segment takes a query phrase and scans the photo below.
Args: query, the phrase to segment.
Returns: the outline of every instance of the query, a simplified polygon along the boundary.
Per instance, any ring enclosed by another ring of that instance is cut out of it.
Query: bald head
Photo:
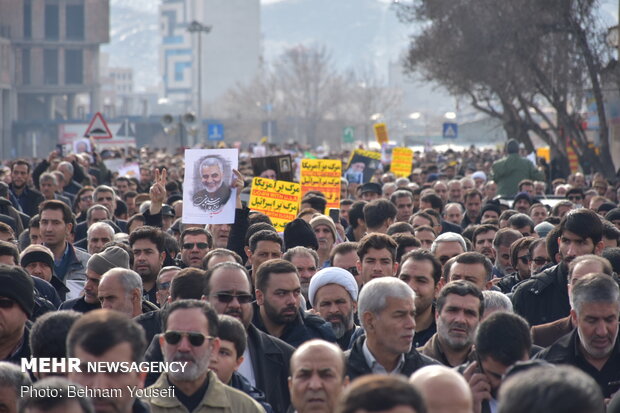
[[[409,381],[422,393],[427,405],[428,413],[473,413],[473,401],[471,391],[467,382],[460,374],[447,367],[439,365],[432,365],[418,370],[410,377]]]
[[[292,404],[297,412],[302,413],[310,412],[317,413],[329,413],[334,411],[342,391],[348,383],[348,379],[345,375],[346,371],[344,354],[338,346],[321,340],[311,340],[300,346],[291,357],[290,364],[291,374],[289,378],[289,388]]]

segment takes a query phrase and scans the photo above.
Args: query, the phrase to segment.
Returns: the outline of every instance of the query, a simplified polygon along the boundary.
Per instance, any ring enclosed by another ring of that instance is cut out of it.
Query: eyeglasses
[[[91,196],[81,196],[80,199],[80,201],[86,202],[88,201],[92,201],[93,199],[93,197]]]
[[[172,331],[168,331],[164,333],[164,337],[165,341],[169,344],[174,345],[178,344],[181,340],[183,336],[187,336],[189,341],[192,346],[197,347],[201,346],[207,339],[211,340],[215,337],[207,336],[203,335],[205,334],[194,332],[186,332]]]
[[[200,249],[204,249],[208,248],[208,243],[203,242],[199,242],[197,243],[184,243],[182,246],[183,249],[193,249],[195,245],[196,246]]]
[[[250,294],[238,294],[236,295],[228,293],[217,293],[212,295],[212,296],[217,298],[220,303],[228,304],[228,303],[232,302],[235,297],[240,304],[247,304],[253,301],[253,296]]]
[[[583,200],[583,197],[579,196],[568,196],[567,199],[571,201],[579,201]]]
[[[532,259],[532,261],[537,265],[543,265],[549,263],[550,261],[549,259],[542,257],[537,257]]]
[[[161,283],[157,283],[157,289],[160,290],[166,290],[170,288],[171,282],[163,282]]]
[[[356,266],[354,266],[344,269],[349,272],[354,276],[358,276],[359,274],[359,273]]]
[[[528,264],[530,260],[530,256],[528,255],[524,255],[516,258],[521,261],[524,264]]]
[[[3,309],[10,309],[15,305],[15,301],[11,299],[7,298],[0,298],[0,308]]]

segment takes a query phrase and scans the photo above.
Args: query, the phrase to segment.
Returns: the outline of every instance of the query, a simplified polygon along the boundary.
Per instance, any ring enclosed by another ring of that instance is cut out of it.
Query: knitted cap
[[[116,246],[112,246],[99,253],[92,255],[88,261],[87,268],[97,274],[102,275],[109,270],[118,267],[129,269],[129,256],[127,252],[121,248]]]
[[[31,318],[34,307],[34,283],[31,276],[21,267],[0,264],[0,296],[14,300],[22,309],[26,315]]]
[[[358,294],[358,288],[357,283],[353,275],[346,270],[338,267],[328,267],[319,271],[311,278],[309,286],[308,297],[311,304],[314,304],[315,295],[320,288],[328,284],[338,284],[347,290],[353,301],[357,302]]]
[[[312,226],[304,220],[300,218],[298,218],[286,224],[283,235],[285,249],[290,249],[298,246],[302,246],[316,250],[318,249],[318,242]]]
[[[24,268],[30,264],[35,262],[39,262],[43,263],[53,270],[54,268],[54,259],[53,254],[49,248],[39,244],[34,244],[29,246],[21,252],[20,257],[20,266]]]
[[[337,233],[335,225],[331,218],[325,215],[319,215],[315,217],[310,221],[310,226],[311,226],[313,230],[319,225],[324,225],[328,227],[332,233],[335,241],[337,240]]]

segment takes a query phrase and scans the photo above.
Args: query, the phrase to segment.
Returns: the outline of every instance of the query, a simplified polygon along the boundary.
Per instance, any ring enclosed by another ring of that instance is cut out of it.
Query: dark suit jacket
[[[548,323],[531,327],[531,331],[533,344],[543,347],[548,347],[560,338],[571,332],[574,328],[571,321],[571,315],[549,323]]]

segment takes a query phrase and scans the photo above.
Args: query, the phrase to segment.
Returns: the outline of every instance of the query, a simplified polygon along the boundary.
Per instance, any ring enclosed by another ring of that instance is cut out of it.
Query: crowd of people
[[[0,168],[0,412],[271,412],[543,413],[620,412],[620,346],[618,335],[620,311],[620,184],[598,174],[568,173],[563,176],[549,163],[527,159],[516,141],[510,140],[503,150],[470,150],[416,153],[409,176],[394,176],[386,158],[369,182],[355,183],[341,177],[340,208],[328,209],[326,196],[318,190],[303,193],[297,216],[279,234],[268,215],[247,208],[247,195],[251,192],[253,147],[239,153],[239,166],[228,185],[236,192],[234,223],[205,225],[183,222],[184,154],[144,148],[117,154],[140,165],[138,177],[120,176],[105,163],[115,151],[61,155],[55,151],[46,159],[5,160]],[[114,372],[62,369],[61,359],[83,362],[184,363],[184,369]],[[293,170],[306,157],[348,160],[350,153],[326,153],[272,145],[260,149],[263,154],[291,154]],[[201,172],[206,191],[218,190],[223,173],[213,165]],[[58,360],[54,368],[24,368],[24,360],[42,367],[36,360]],[[219,174],[215,189],[210,176]]]

